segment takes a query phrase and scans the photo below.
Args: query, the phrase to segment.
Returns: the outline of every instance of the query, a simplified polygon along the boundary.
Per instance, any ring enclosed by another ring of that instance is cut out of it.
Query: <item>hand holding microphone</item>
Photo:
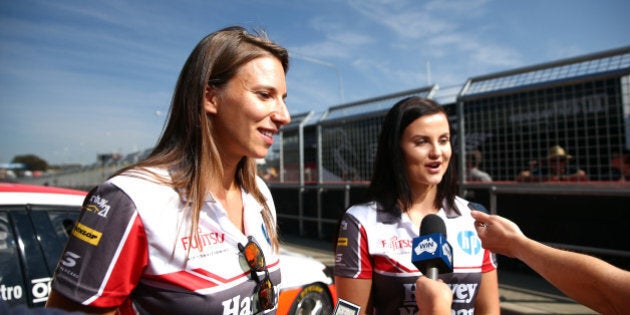
[[[439,274],[452,273],[453,269],[453,263],[452,248],[447,239],[446,227],[443,220],[437,215],[433,214],[429,214],[422,219],[420,230],[420,236],[412,240],[412,263],[426,276],[434,280],[437,279]]]
[[[451,305],[453,300],[453,293],[449,286],[440,280],[433,280],[423,276],[417,277],[416,284],[415,295],[418,308],[418,315],[452,315]]]

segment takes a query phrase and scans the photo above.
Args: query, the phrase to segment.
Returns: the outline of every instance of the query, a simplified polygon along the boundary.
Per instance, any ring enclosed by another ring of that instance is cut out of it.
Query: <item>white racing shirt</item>
[[[396,216],[377,210],[375,202],[351,206],[342,218],[336,252],[335,271],[336,276],[360,279],[372,279],[372,294],[374,314],[417,314],[418,310],[415,299],[415,281],[422,273],[411,263],[412,240],[420,235],[419,228],[413,224],[407,215]],[[474,314],[474,301],[478,291],[482,273],[496,270],[496,260],[494,254],[482,248],[466,200],[456,197],[456,207],[460,210],[461,216],[453,210],[446,212],[442,207],[437,214],[444,220],[447,231],[447,239],[453,248],[453,273],[439,275],[441,279],[450,286],[453,292],[452,314]]]
[[[238,243],[245,244],[248,236],[253,236],[262,249],[277,295],[280,282],[279,258],[272,251],[261,214],[263,207],[247,192],[243,190],[245,235],[232,224],[221,204],[208,196],[200,214],[198,230],[190,237],[190,213],[185,212],[179,194],[172,188],[147,179],[122,174],[93,189],[85,199],[81,216],[74,228],[56,271],[53,288],[66,297],[81,304],[99,307],[118,307],[122,314],[255,314],[257,296],[250,270],[238,248]],[[259,177],[256,183],[264,195],[275,219],[275,209],[271,195],[265,183]],[[265,313],[275,314],[275,309]]]

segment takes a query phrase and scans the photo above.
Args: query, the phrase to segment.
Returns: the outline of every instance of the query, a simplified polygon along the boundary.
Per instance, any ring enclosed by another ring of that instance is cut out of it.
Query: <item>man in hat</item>
[[[521,172],[517,177],[517,181],[585,181],[588,179],[585,171],[569,164],[573,157],[569,154],[559,145],[555,145],[550,148],[547,157],[541,161],[541,166],[532,170],[526,170]]]

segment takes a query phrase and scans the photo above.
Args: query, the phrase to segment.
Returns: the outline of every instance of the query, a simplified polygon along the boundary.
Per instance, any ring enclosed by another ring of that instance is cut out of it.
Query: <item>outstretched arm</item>
[[[471,211],[472,216],[477,220],[475,225],[483,247],[493,252],[521,260],[569,297],[584,305],[604,314],[621,314],[630,309],[630,272],[618,268],[595,257],[554,248],[528,238],[522,233],[517,225],[508,219],[495,215],[490,215],[477,211]]]

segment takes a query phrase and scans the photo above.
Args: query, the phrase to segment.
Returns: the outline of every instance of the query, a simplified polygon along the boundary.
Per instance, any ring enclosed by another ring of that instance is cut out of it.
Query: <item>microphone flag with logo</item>
[[[448,273],[452,273],[453,269],[453,255],[452,246],[448,243],[446,229],[444,222],[438,215],[430,214],[423,218],[420,229],[420,236],[412,240],[412,263],[426,276],[434,280],[438,278],[438,274]]]

